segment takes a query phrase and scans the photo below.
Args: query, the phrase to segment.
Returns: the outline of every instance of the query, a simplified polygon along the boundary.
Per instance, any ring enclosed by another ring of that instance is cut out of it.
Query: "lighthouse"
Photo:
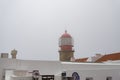
[[[74,58],[74,54],[73,45],[73,40],[72,36],[68,33],[67,33],[66,29],[64,34],[62,34],[62,35],[59,39],[59,48],[60,46],[59,55],[59,60],[62,61],[71,61],[72,58]]]

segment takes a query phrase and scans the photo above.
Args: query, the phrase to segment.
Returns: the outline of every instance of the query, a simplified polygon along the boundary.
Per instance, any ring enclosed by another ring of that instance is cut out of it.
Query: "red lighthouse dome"
[[[60,37],[63,38],[72,38],[71,35],[67,33],[67,31],[65,31],[65,33]]]
[[[70,34],[66,33],[68,32],[66,30],[65,33],[60,37],[59,42],[59,47],[61,47],[61,50],[72,50],[73,44],[73,40]]]

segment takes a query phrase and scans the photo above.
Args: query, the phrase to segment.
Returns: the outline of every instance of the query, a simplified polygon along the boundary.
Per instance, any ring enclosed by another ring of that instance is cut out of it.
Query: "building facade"
[[[1,58],[0,61],[0,80],[35,80],[31,77],[33,77],[33,71],[37,70],[39,73],[40,74],[38,80],[120,80],[120,62],[115,63],[85,63],[69,62],[53,61],[49,61],[31,60],[23,60],[13,59]]]

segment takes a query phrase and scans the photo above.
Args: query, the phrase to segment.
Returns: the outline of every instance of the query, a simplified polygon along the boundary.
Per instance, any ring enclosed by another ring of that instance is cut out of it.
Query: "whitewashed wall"
[[[67,76],[71,77],[73,73],[73,72],[77,72],[79,74],[80,78],[80,80],[86,80],[87,77],[92,77],[93,79],[94,80],[106,80],[107,77],[112,77],[112,80],[120,80],[120,76],[119,72],[120,74],[120,69],[118,70],[76,70],[70,71],[66,71]]]
[[[61,72],[65,71],[67,72],[67,76],[71,76],[73,72],[78,72],[80,76],[81,80],[85,80],[86,77],[93,77],[94,79],[95,80],[106,80],[107,75],[108,76],[110,76],[114,79],[112,80],[120,80],[120,63],[112,64],[108,63],[110,64],[98,63],[75,63],[67,62],[51,61],[43,61],[25,60],[9,59],[0,59],[0,80],[2,80],[2,76],[4,75],[4,71],[8,69],[23,70],[27,70],[31,72],[33,70],[39,70],[41,75],[58,75],[59,73],[58,79],[60,80],[61,78],[60,76]],[[54,78],[57,80],[57,77]]]
[[[32,80],[32,77],[11,77],[11,80]]]
[[[4,70],[11,69],[15,70],[13,69],[18,70],[27,70],[31,72],[31,71],[35,70],[39,70],[41,75],[55,75],[59,73],[61,73],[61,65],[59,61],[44,61],[30,60],[24,60],[10,59],[0,59],[0,80],[2,80],[3,73],[1,73],[5,71]]]
[[[80,78],[80,80],[86,80],[87,77],[92,77],[93,79],[94,80],[106,80],[107,77],[112,77],[112,80],[120,80],[120,64],[119,63],[117,64],[110,64],[96,63],[83,63],[77,64],[79,63],[73,63],[75,64],[68,62],[62,62],[62,69],[64,72],[65,70],[67,75],[65,76],[71,77],[73,73],[73,72],[77,72],[79,74]]]

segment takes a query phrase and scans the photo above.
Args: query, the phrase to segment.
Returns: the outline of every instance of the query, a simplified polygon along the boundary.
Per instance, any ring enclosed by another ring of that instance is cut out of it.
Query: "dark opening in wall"
[[[107,77],[106,80],[112,80],[112,77]]]
[[[93,80],[93,78],[91,77],[87,77],[86,80]]]

